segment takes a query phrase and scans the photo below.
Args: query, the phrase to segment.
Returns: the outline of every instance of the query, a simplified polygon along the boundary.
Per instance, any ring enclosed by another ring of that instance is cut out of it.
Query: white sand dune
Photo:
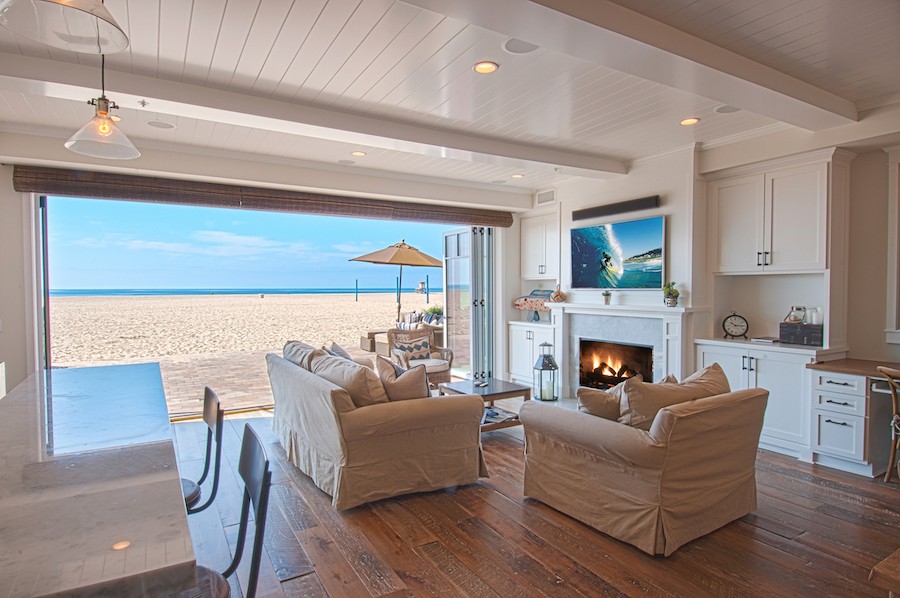
[[[318,344],[332,339],[345,347],[358,347],[360,334],[367,330],[388,328],[396,319],[395,294],[360,294],[358,303],[352,295],[238,295],[119,297],[52,297],[50,304],[53,363],[57,365],[74,365],[179,355],[244,352],[267,350],[279,351],[287,340],[301,340]],[[403,312],[427,307],[424,294],[407,293],[402,296]],[[442,303],[442,295],[431,293],[431,305]]]

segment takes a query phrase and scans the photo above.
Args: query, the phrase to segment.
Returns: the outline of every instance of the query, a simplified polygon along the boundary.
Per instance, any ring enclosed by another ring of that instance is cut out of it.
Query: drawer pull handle
[[[850,406],[852,405],[848,402],[843,402],[835,401],[830,399],[826,399],[826,403],[837,405],[846,406]]]
[[[825,422],[828,423],[844,426],[850,426],[850,424],[846,422],[842,422],[836,421],[830,419],[826,419]]]
[[[848,382],[836,382],[832,380],[826,380],[826,384],[838,385],[847,387],[852,386],[852,384]]]

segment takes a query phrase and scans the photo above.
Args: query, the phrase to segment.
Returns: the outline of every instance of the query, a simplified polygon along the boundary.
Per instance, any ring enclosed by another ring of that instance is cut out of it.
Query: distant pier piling
[[[358,302],[359,288],[358,283],[358,279],[355,279],[355,301]]]
[[[426,304],[430,303],[430,286],[429,277],[430,276],[426,275],[425,288],[426,300]]]

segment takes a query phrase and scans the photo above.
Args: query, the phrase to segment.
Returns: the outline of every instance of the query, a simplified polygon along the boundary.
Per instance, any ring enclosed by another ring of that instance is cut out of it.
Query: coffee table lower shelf
[[[476,386],[477,380],[466,380],[439,384],[439,391],[441,395],[470,394],[481,396],[486,404],[484,416],[482,420],[481,431],[485,432],[514,426],[521,425],[517,414],[494,406],[494,401],[498,400],[522,397],[525,401],[531,400],[531,387],[517,384],[497,379],[490,378],[485,381],[487,386]],[[499,413],[498,418],[491,422],[490,412]],[[498,422],[497,419],[504,419]]]

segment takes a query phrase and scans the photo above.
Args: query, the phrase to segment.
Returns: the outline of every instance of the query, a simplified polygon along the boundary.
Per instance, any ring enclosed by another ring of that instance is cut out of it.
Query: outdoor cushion
[[[353,357],[342,347],[335,342],[332,342],[330,346],[327,350],[334,355],[353,361]]]
[[[388,402],[388,397],[378,376],[373,370],[343,358],[330,355],[322,351],[320,355],[313,356],[310,362],[309,371],[345,390],[349,393],[354,405],[358,407]]]
[[[424,365],[427,373],[434,373],[449,370],[449,362],[442,359],[435,359],[428,357],[430,358],[414,359],[410,359],[409,362],[410,368],[420,365]]]
[[[394,401],[424,398],[430,396],[428,382],[425,367],[420,365],[405,371],[393,362],[380,355],[376,359],[376,368],[389,400]]]
[[[414,360],[430,358],[431,348],[428,338],[420,338],[410,343],[396,343],[394,346],[395,349],[408,354],[408,358],[410,361]]]
[[[724,373],[718,364],[714,364],[691,375],[679,384],[648,384],[638,377],[628,379],[624,382],[618,422],[645,430],[649,430],[658,411],[665,407],[696,399],[709,397],[730,392],[730,387]]]

